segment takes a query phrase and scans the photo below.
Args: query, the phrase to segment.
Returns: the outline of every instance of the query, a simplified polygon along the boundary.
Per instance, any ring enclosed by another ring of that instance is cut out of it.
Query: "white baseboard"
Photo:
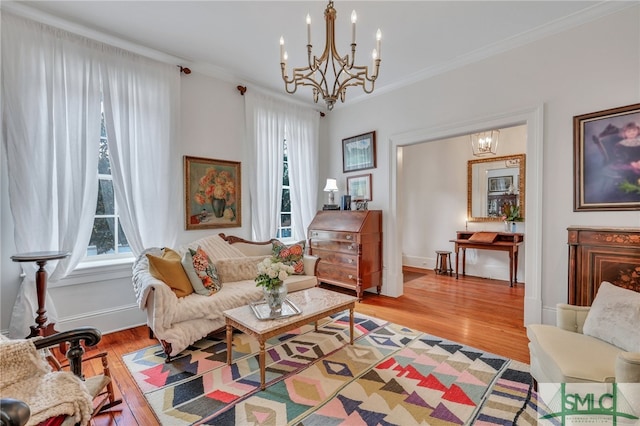
[[[424,269],[429,269],[431,270],[435,268],[435,258],[426,257],[408,256],[404,255],[402,259],[402,265]]]
[[[146,314],[137,305],[133,304],[108,309],[108,310],[88,312],[73,317],[59,318],[55,329],[62,330],[68,330],[79,327],[85,326],[89,326],[97,328],[104,334],[106,334],[146,324]]]

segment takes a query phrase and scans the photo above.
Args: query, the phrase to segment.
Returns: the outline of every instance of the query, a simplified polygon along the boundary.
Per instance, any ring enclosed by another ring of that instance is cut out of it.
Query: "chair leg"
[[[105,352],[101,359],[103,370],[104,375],[109,378],[109,382],[106,386],[107,390],[107,399],[109,402],[101,407],[98,412],[102,412],[115,406],[122,403],[122,399],[116,399],[114,390],[113,385],[113,380],[110,373],[110,369],[108,363],[107,355]]]

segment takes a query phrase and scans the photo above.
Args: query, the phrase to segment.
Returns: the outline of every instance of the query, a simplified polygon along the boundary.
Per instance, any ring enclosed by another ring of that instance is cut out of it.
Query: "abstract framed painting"
[[[627,210],[640,210],[640,103],[626,106],[575,116],[573,120],[574,140],[574,211]]]
[[[234,227],[241,227],[241,166],[240,162],[184,156],[185,223],[187,230]]]
[[[343,172],[348,172],[376,168],[376,132],[372,131],[364,134],[343,139],[342,143],[343,165]]]

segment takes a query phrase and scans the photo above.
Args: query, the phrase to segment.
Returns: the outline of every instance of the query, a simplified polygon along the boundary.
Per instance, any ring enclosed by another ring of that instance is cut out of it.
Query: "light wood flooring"
[[[529,363],[526,334],[523,322],[524,284],[509,287],[508,281],[491,280],[467,276],[458,280],[454,277],[435,275],[433,271],[405,268],[404,296],[393,298],[366,293],[362,302],[356,304],[356,311],[367,315],[376,317],[523,362]],[[124,402],[107,413],[97,416],[93,421],[95,426],[110,425],[133,426],[158,425],[157,421],[122,361],[123,355],[154,344],[156,340],[149,339],[147,328],[142,326],[102,336],[98,349],[109,352],[109,363],[115,382],[118,396],[122,395]],[[101,370],[97,362],[84,371],[89,375]]]

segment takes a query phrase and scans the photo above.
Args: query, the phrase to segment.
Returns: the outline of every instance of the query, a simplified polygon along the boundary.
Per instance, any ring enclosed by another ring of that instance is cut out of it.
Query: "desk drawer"
[[[355,267],[338,266],[338,265],[320,260],[318,266],[318,280],[322,282],[325,278],[328,282],[335,281],[355,286],[357,283],[357,272]]]
[[[330,240],[347,241],[345,242],[353,241],[357,241],[358,237],[358,233],[348,232],[331,231],[313,230],[309,230],[309,239],[326,240]]]
[[[313,249],[313,255],[319,257],[322,262],[330,263],[336,265],[347,266],[351,266],[355,267],[358,263],[358,258],[357,254],[343,253],[329,250]]]
[[[358,255],[360,246],[356,242],[338,241],[324,240],[320,240],[310,239],[310,246],[315,255],[315,250],[320,250],[330,252],[336,252],[347,253],[351,254]]]

